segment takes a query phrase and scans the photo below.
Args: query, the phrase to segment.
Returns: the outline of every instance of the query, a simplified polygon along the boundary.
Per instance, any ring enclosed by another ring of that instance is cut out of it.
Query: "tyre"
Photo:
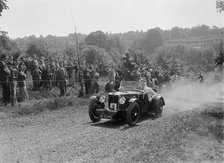
[[[140,107],[138,103],[134,102],[130,103],[127,109],[126,118],[126,120],[129,126],[135,126],[138,121],[140,117]]]
[[[163,104],[161,100],[156,100],[155,103],[155,117],[158,118],[162,117],[163,105]]]
[[[96,113],[96,110],[100,107],[99,102],[97,99],[93,99],[90,103],[89,108],[89,116],[92,121],[92,122],[96,123],[94,122],[99,122],[101,120],[100,115]]]

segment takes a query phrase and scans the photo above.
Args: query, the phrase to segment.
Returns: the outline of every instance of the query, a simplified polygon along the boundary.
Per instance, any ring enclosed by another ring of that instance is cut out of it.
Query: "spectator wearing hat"
[[[10,71],[6,63],[7,59],[7,55],[6,54],[2,54],[0,57],[0,82],[2,86],[3,90],[3,102],[5,105],[6,106],[10,101],[10,92],[9,81]]]

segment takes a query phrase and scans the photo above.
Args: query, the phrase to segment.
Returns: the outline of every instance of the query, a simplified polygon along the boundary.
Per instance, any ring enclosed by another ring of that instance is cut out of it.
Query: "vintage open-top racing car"
[[[101,120],[101,118],[110,119],[117,119],[121,118],[125,119],[127,123],[131,126],[135,126],[139,119],[141,114],[149,113],[150,112],[154,113],[157,118],[162,116],[163,107],[165,104],[164,98],[156,93],[150,88],[146,86],[146,81],[121,81],[120,88],[119,86],[119,91],[108,93],[108,99],[103,95],[95,95],[91,97],[91,101],[89,107],[89,117],[93,122],[97,122]],[[105,105],[108,104],[108,107]]]

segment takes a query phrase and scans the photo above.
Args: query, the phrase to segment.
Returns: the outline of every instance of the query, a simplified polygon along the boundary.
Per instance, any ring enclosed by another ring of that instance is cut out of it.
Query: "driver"
[[[140,80],[141,86],[145,89],[143,89],[145,94],[146,92],[148,95],[148,101],[151,102],[152,102],[153,98],[157,96],[157,93],[151,88],[147,86],[146,81],[147,80],[141,79]]]

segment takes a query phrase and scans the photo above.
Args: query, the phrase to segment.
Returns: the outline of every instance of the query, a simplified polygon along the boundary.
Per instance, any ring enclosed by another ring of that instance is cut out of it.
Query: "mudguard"
[[[132,97],[129,101],[129,103],[133,103],[134,102],[139,103],[137,104],[141,107],[139,108],[142,109],[141,106],[141,104],[138,98],[134,97]]]
[[[164,106],[165,106],[165,102],[163,97],[159,95],[157,96],[156,96],[152,99],[155,100],[161,100],[163,105]]]

